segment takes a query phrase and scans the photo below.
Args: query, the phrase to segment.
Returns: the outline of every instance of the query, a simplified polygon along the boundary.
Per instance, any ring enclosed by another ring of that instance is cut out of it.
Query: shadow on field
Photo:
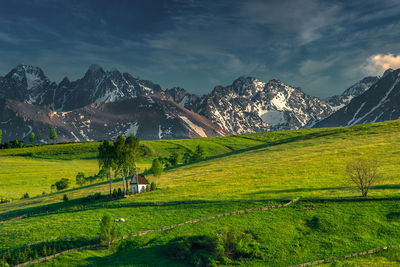
[[[165,170],[170,170],[178,168],[184,166],[188,166],[196,163],[209,161],[210,160],[221,158],[233,155],[260,149],[290,143],[300,141],[308,140],[316,138],[323,137],[342,133],[345,131],[342,129],[329,129],[329,130],[301,135],[269,142],[256,139],[247,138],[247,137],[240,136],[240,138],[252,140],[266,142],[262,144],[242,149],[241,149],[226,153],[205,158],[205,159],[175,166],[167,168]]]
[[[200,200],[180,201],[158,202],[120,202],[121,199],[114,199],[104,195],[100,199],[94,200],[86,201],[87,198],[81,198],[70,200],[67,202],[59,202],[36,207],[31,207],[14,211],[6,212],[0,214],[0,222],[16,219],[21,219],[27,217],[35,217],[56,214],[72,213],[91,210],[104,209],[134,208],[147,207],[155,207],[178,206],[183,209],[187,208],[194,209],[204,209],[204,205],[223,206],[228,206],[234,203],[241,204],[242,202],[244,206],[238,205],[238,209],[247,209],[249,204],[257,204],[257,206],[266,206],[270,204],[283,203],[288,201],[284,199],[264,199],[242,200]]]
[[[283,189],[263,190],[264,191],[253,192],[245,194],[246,195],[255,195],[266,194],[283,193],[287,193],[306,192],[319,191],[342,190],[347,190],[351,188],[349,187],[327,187],[323,188],[299,188]]]
[[[286,193],[306,192],[319,191],[329,191],[338,190],[343,191],[348,190],[352,190],[355,188],[353,187],[345,187],[341,186],[343,187],[331,187],[311,188],[300,188],[282,189],[278,189],[266,190],[255,192],[251,192],[244,195],[259,195],[265,194]],[[371,186],[370,190],[375,190],[396,189],[400,189],[400,184],[388,184],[384,185],[379,185]]]
[[[117,248],[115,252],[107,256],[92,257],[86,258],[83,266],[129,266],[133,265],[138,266],[175,266],[179,267],[190,266],[186,264],[181,262],[176,262],[169,256],[168,249],[167,245],[152,245],[152,243],[157,242],[155,239],[151,239],[151,240],[142,245],[137,243],[133,240],[128,240],[130,241],[121,244],[119,248]],[[154,255],[164,255],[164,257],[157,257],[157,260],[154,259]],[[152,247],[145,247],[149,245]]]

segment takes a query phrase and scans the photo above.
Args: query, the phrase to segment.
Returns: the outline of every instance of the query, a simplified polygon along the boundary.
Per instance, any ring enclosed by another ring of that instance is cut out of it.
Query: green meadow
[[[387,245],[400,244],[400,121],[391,121],[343,128],[310,129],[221,137],[164,141],[142,141],[147,154],[139,163],[141,170],[149,168],[152,159],[161,156],[165,157],[174,151],[182,154],[200,144],[207,153],[208,159],[188,164],[182,164],[165,170],[158,183],[160,189],[128,198],[115,200],[104,198],[93,201],[85,201],[86,196],[98,192],[108,194],[108,181],[79,187],[73,184],[71,188],[60,192],[50,192],[50,185],[63,177],[73,179],[79,170],[90,176],[98,171],[96,156],[98,143],[59,144],[0,150],[0,196],[16,199],[0,206],[0,251],[15,251],[29,244],[43,242],[50,239],[65,240],[72,238],[94,243],[99,233],[99,218],[108,213],[114,218],[125,218],[126,222],[117,224],[120,236],[222,213],[284,203],[296,198],[301,200],[287,207],[232,216],[186,225],[169,230],[126,239],[118,247],[109,250],[102,248],[85,250],[61,256],[37,265],[52,266],[185,266],[189,264],[170,256],[169,247],[175,238],[190,236],[213,236],[222,229],[250,232],[260,245],[264,258],[238,259],[228,265],[259,266],[285,266],[348,254]],[[355,158],[367,158],[377,160],[381,177],[366,199],[360,197],[360,193],[344,179],[346,163]],[[376,266],[400,265],[399,249],[370,255],[327,264],[326,266],[364,266],[369,263]],[[122,187],[121,180],[117,176],[113,183],[114,188]],[[18,200],[27,191],[32,198]],[[69,202],[63,202],[64,193],[69,197]],[[149,174],[149,180],[156,180]],[[9,220],[21,216],[25,218]]]

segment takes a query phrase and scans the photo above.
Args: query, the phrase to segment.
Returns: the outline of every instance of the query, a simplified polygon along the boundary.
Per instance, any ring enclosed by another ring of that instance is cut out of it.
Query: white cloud
[[[388,54],[375,54],[367,59],[367,63],[363,66],[364,71],[370,75],[382,75],[383,72],[389,68],[396,69],[400,68],[400,55]]]

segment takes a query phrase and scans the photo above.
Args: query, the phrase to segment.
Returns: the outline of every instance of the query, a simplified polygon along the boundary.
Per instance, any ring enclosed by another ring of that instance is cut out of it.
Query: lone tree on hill
[[[101,244],[106,245],[110,249],[110,245],[116,241],[118,235],[117,230],[115,224],[112,220],[111,216],[109,215],[104,215],[100,223],[100,240]]]
[[[109,140],[104,140],[100,146],[98,148],[98,160],[99,168],[101,169],[108,170],[109,172],[109,176],[110,186],[109,191],[110,189],[110,196],[112,196],[112,180],[111,169],[115,169],[115,159],[116,155],[115,151],[114,144],[108,141]]]
[[[360,158],[361,159],[356,159],[348,163],[346,169],[346,179],[356,185],[361,192],[363,197],[367,197],[370,188],[376,181],[380,176],[377,170],[377,162],[373,161]]]
[[[52,128],[50,132],[50,136],[49,136],[52,141],[53,139],[53,143],[55,143],[58,137],[58,136],[57,132],[55,128]]]
[[[153,176],[157,178],[157,183],[155,184],[158,184],[158,181],[163,171],[164,167],[161,162],[157,159],[154,159],[152,163],[152,166],[150,170],[153,175]]]
[[[33,144],[35,140],[35,136],[34,132],[32,132],[29,137],[29,140],[31,144]]]

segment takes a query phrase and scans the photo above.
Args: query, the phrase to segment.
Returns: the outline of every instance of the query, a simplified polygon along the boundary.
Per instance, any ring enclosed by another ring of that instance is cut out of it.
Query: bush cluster
[[[14,250],[7,250],[0,254],[0,266],[12,266],[29,261],[40,258],[45,257],[69,249],[93,243],[84,239],[72,238],[62,240],[54,240],[41,243]]]
[[[78,173],[76,176],[76,184],[81,186],[86,184],[90,184],[99,181],[103,181],[107,179],[108,177],[107,171],[103,169],[101,169],[98,173],[92,176],[84,176],[86,175],[82,172],[78,172]]]
[[[115,198],[123,197],[124,195],[122,190],[120,189],[122,188],[118,188],[118,190],[114,188],[113,192],[112,193],[112,197]]]
[[[11,202],[11,200],[7,198],[3,197],[0,197],[0,204]]]
[[[207,236],[195,236],[178,238],[170,242],[168,253],[179,260],[185,261],[189,264],[195,266],[217,266],[223,264],[231,264],[233,261],[242,259],[263,258],[264,256],[259,247],[259,244],[251,233],[247,233],[238,231],[228,231],[224,230],[219,232],[213,237]]]
[[[203,148],[199,144],[194,151],[189,151],[191,150],[186,151],[183,157],[184,164],[185,163],[189,163],[194,161],[198,161],[203,159],[206,158],[206,154]]]
[[[83,202],[88,202],[98,200],[102,198],[102,196],[100,192],[97,192],[97,193],[90,195],[88,195],[85,199],[84,197]]]
[[[18,148],[23,148],[25,145],[23,141],[17,140],[12,140],[14,141],[10,141],[3,143],[5,144],[0,144],[0,149]]]
[[[61,179],[51,186],[51,188],[54,188],[55,187],[58,191],[69,188],[70,180],[66,178],[61,178]]]

